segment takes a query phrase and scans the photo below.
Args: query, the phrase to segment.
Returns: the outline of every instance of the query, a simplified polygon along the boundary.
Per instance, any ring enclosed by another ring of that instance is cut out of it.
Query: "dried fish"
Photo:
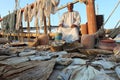
[[[117,66],[115,69],[115,71],[117,74],[120,80],[120,66]]]

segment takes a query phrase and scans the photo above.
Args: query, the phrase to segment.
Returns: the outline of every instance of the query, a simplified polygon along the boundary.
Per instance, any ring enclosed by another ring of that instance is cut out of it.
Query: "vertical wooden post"
[[[37,21],[36,25],[37,23],[36,30],[36,37],[37,39],[39,34],[39,30],[38,19],[36,15],[36,20],[37,18],[36,22]]]
[[[44,13],[44,9],[43,8],[43,12],[44,20],[44,33],[47,34],[47,28],[46,21],[46,17]]]
[[[27,27],[28,37],[28,41],[30,41],[30,24],[28,19],[27,22]]]
[[[28,41],[30,41],[30,27],[29,16],[28,17],[27,23],[27,27],[28,37]],[[28,12],[28,8],[27,6],[27,10]],[[28,4],[27,5],[28,7]],[[28,13],[27,12],[27,14],[28,14]]]
[[[51,22],[50,17],[49,15],[48,24],[49,28],[48,28],[51,34]]]
[[[87,14],[88,26],[88,34],[92,34],[96,32],[97,31],[96,20],[95,9],[94,0],[86,0],[88,1],[86,5]]]
[[[23,32],[23,23],[21,21],[21,25],[20,30],[21,28],[19,35],[20,33],[21,40],[20,38],[20,42],[24,42],[24,38],[22,34]]]

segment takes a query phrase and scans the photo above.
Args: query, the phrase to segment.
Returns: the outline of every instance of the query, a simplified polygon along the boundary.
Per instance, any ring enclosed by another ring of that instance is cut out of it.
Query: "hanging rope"
[[[110,18],[115,11],[119,5],[120,4],[120,0],[119,0],[118,4],[117,4],[111,13],[107,19],[104,23],[103,26],[107,23]]]
[[[110,35],[109,37],[114,38],[120,33],[120,24],[116,30],[115,28],[115,32]]]
[[[114,37],[115,36],[115,33],[118,33],[118,30],[120,29],[120,25],[119,24],[120,24],[120,20],[118,21],[111,33],[109,34],[109,37]],[[119,26],[118,25],[119,25]],[[117,28],[118,27],[118,28]]]
[[[120,21],[120,19],[115,26],[114,28],[117,28],[118,24],[119,26]]]

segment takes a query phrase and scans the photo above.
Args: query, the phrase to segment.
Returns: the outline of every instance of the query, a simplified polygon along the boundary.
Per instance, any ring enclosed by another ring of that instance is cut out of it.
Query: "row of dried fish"
[[[111,54],[100,54],[100,52],[98,56],[97,51],[94,56],[82,54],[82,52],[85,51],[89,53],[89,49],[83,50],[83,51],[81,50],[78,52],[69,52],[69,53],[65,51],[56,52],[46,51],[39,51],[33,48],[29,49],[30,48],[25,48],[23,49],[19,47],[20,48],[13,48],[17,50],[11,54],[18,54],[16,55],[9,55],[5,56],[2,55],[0,59],[0,78],[3,80],[59,80],[99,80],[119,80],[120,76],[119,71],[120,70],[119,63],[118,63],[111,59],[111,62],[110,60],[111,56],[114,56],[110,53]],[[94,49],[92,53],[95,53],[96,49],[94,52]],[[114,75],[113,77],[111,76],[110,75],[110,74]],[[106,57],[103,56],[105,55]],[[93,58],[92,60],[90,59]],[[20,51],[17,51],[18,50]]]

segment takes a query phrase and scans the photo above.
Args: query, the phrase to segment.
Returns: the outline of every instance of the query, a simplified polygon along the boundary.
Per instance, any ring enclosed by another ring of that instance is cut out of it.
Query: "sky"
[[[116,5],[120,0],[95,0],[95,10],[97,15],[103,15],[104,17],[104,22],[106,21],[111,13],[115,7]],[[15,10],[15,0],[3,0],[5,1],[1,1],[0,4],[0,13],[1,17],[3,17],[8,14],[9,11],[12,12]],[[115,11],[114,14],[110,17],[108,21],[104,26],[104,28],[109,29],[114,28],[117,23],[120,19],[120,3],[118,7]],[[87,21],[86,7],[84,3],[79,3],[81,2],[74,4],[74,10],[79,12],[81,17],[81,24],[85,24]],[[51,25],[55,26],[58,25],[59,20],[63,13],[67,11],[67,8],[65,8],[63,9],[58,11],[54,14],[51,14]],[[20,4],[21,9],[22,8],[26,6],[28,4],[30,4],[34,2],[36,0],[19,0]],[[60,4],[57,6],[59,7],[68,3],[69,2],[75,1],[73,0],[60,0]],[[22,26],[25,26],[25,22],[24,25]]]

